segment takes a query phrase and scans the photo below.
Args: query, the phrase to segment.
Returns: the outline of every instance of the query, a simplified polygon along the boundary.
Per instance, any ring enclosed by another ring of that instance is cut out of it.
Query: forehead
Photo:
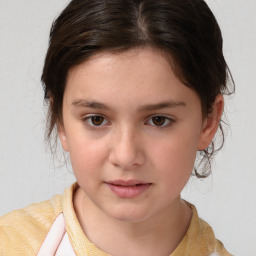
[[[139,61],[141,67],[145,68],[146,66],[149,72],[151,67],[153,70],[157,65],[161,69],[167,69],[172,72],[171,57],[170,59],[169,54],[158,49],[153,48],[149,47],[137,47],[139,48],[134,48],[124,51],[106,51],[100,52],[94,55],[87,60],[80,64],[70,69],[68,73],[68,79],[70,75],[74,76],[74,73],[78,74],[81,70],[85,71],[86,68],[89,71],[87,72],[101,70],[107,71],[106,68],[108,65],[108,71],[111,71],[111,68],[118,70],[120,72],[122,68],[127,69],[128,68],[127,72],[133,72],[134,74],[134,69],[132,70],[133,65]],[[141,72],[143,70],[137,70]]]
[[[191,96],[192,90],[184,85],[177,77],[174,72],[170,63],[170,59],[162,52],[151,48],[138,48],[119,53],[107,52],[99,53],[88,60],[70,70],[68,75],[65,93],[66,100],[70,101],[81,98],[97,98],[97,101],[107,101],[121,105],[127,102],[131,104],[136,102],[145,101],[166,101],[170,100],[179,101],[183,100]]]

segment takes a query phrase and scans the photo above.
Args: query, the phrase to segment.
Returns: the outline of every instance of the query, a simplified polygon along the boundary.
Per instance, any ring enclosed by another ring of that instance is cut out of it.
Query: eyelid
[[[88,114],[86,115],[85,115],[80,119],[84,122],[89,126],[95,128],[93,127],[98,128],[111,124],[110,123],[110,122],[104,115],[100,114]],[[89,121],[87,120],[91,120],[89,119],[93,117],[102,117],[104,119],[103,124],[97,125],[95,125]]]
[[[173,125],[173,123],[177,122],[176,121],[173,117],[167,116],[163,114],[156,114],[152,115],[147,118],[145,124],[146,122],[146,124],[150,122],[148,121],[155,117],[161,117],[166,118],[164,119],[168,121],[168,123],[167,124],[160,126],[158,126],[154,124],[148,124],[152,126],[152,127],[159,128],[167,128]]]
[[[147,117],[145,123],[147,125],[149,125],[155,128],[167,128],[173,125],[174,121],[175,122],[177,121],[172,117],[162,114],[155,114]],[[94,114],[88,114],[83,116],[81,119],[87,125],[92,128],[100,128],[111,124],[107,117],[102,114],[92,113]],[[153,123],[150,124],[150,121],[155,117],[160,117],[165,119],[165,121],[163,125],[159,125],[159,126]],[[101,117],[104,119],[102,124],[96,125],[89,121],[91,117]]]

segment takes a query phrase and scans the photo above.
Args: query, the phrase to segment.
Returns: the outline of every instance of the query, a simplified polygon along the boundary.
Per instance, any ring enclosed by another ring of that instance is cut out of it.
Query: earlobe
[[[69,150],[68,151],[68,146],[67,139],[65,129],[63,126],[64,125],[58,125],[58,135],[62,145],[63,151],[64,149],[67,153]]]
[[[224,107],[224,99],[222,95],[220,94],[219,93],[216,97],[214,102],[212,106],[212,111],[205,120],[203,124],[203,126],[200,138],[198,145],[198,150],[203,150],[207,148],[210,144],[218,128],[220,122]]]

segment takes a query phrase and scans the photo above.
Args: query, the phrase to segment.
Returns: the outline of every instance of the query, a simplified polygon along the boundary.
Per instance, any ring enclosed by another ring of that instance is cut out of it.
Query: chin
[[[148,211],[146,214],[145,211],[137,209],[130,209],[132,208],[127,209],[123,208],[124,209],[116,209],[116,211],[114,211],[108,212],[108,215],[114,219],[120,221],[130,223],[136,223],[145,221],[149,216]]]

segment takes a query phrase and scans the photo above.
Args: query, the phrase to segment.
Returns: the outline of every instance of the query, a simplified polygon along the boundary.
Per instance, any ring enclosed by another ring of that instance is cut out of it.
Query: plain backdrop
[[[58,162],[53,163],[51,155],[44,140],[45,117],[46,111],[43,101],[43,92],[40,79],[45,53],[47,48],[49,31],[53,20],[69,1],[63,0],[0,0],[0,165],[0,215],[32,203],[48,199],[57,193],[63,193],[64,189],[75,181],[71,169],[64,166],[59,167]],[[184,198],[196,205],[200,216],[212,225],[217,236],[234,255],[249,256],[256,256],[256,167],[256,109],[255,105],[256,93],[256,0],[208,0],[207,2],[216,16],[222,30],[224,41],[224,53],[236,83],[236,95],[226,102],[226,112],[231,128],[228,133],[224,149],[218,154],[213,165],[213,175],[202,181],[192,178],[183,192]]]

